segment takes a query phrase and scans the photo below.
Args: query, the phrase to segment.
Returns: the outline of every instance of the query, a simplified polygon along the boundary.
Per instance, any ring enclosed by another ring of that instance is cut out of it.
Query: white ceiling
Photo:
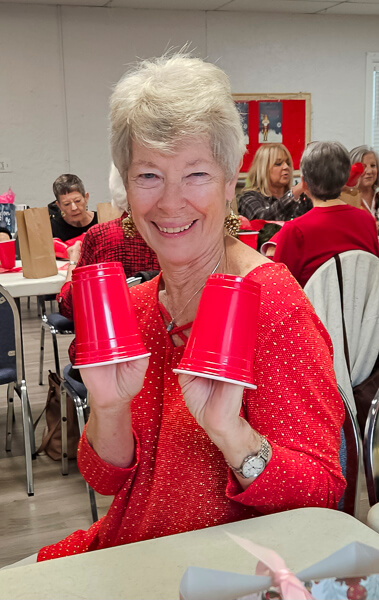
[[[239,11],[312,14],[379,15],[379,0],[271,0],[0,0],[0,3],[61,5],[74,6],[119,7],[138,9],[173,10],[229,11]]]

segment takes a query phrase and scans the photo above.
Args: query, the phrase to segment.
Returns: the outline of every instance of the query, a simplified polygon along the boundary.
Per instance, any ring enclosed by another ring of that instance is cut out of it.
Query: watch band
[[[243,468],[246,462],[254,458],[261,458],[264,462],[266,467],[269,458],[270,446],[266,438],[260,435],[261,443],[261,448],[257,454],[250,454],[246,456],[243,460],[239,468],[234,467],[228,463],[227,463],[230,468],[236,473],[240,474],[244,478],[246,478],[243,472]]]
[[[74,261],[70,260],[69,263],[69,265],[73,265],[76,266],[77,265],[77,261]]]

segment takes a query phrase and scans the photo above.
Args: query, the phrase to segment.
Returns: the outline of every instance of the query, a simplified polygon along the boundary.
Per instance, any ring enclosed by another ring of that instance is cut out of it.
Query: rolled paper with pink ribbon
[[[268,548],[256,544],[251,541],[227,532],[227,535],[237,544],[259,560],[256,569],[255,574],[261,576],[270,576],[272,580],[272,585],[279,588],[283,600],[314,600],[314,598],[308,591],[303,584],[287,567],[283,559],[274,551]]]

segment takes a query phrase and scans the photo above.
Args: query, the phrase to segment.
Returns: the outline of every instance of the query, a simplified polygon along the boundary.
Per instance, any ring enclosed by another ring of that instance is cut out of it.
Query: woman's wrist
[[[249,454],[254,454],[259,452],[261,445],[261,440],[260,436],[250,425],[245,419],[239,417],[235,425],[229,427],[223,434],[222,432],[207,434],[222,452],[227,463],[237,467],[241,464],[242,460]]]

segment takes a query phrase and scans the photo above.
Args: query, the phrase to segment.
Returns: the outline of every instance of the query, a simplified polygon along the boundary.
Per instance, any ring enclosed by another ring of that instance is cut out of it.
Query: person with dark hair
[[[88,205],[89,195],[85,190],[83,182],[76,175],[70,174],[63,174],[56,179],[53,184],[53,190],[56,200],[48,205],[49,210],[53,237],[58,238],[64,242],[71,239],[78,237],[84,233],[91,227],[97,223],[97,216],[96,212],[88,210]]]
[[[351,250],[363,250],[379,256],[378,236],[375,223],[370,214],[347,204],[340,198],[341,190],[348,180],[351,165],[348,151],[338,142],[315,142],[308,145],[302,156],[300,167],[305,192],[312,200],[314,208],[307,213],[285,224],[276,237],[277,244],[273,261],[285,264],[303,288],[314,272],[325,262],[336,254]]]

